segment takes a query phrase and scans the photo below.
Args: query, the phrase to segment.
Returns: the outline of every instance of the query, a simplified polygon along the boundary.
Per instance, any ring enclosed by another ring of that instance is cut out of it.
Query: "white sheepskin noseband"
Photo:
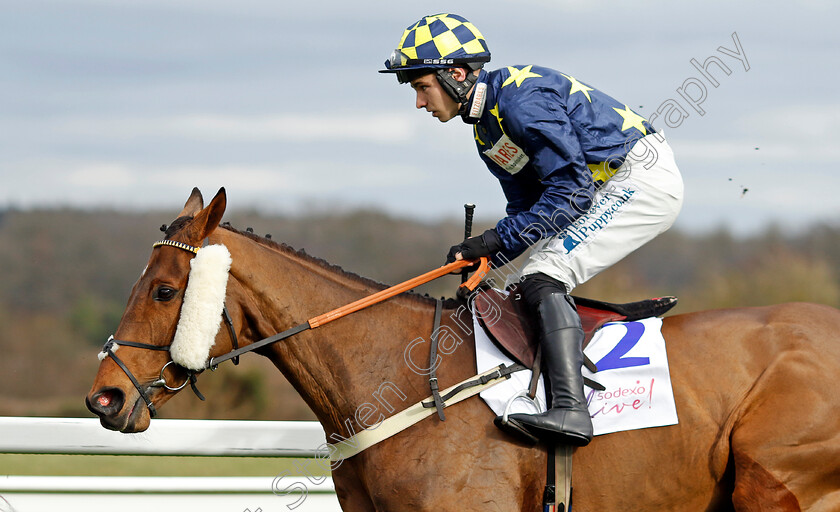
[[[224,306],[228,273],[232,263],[232,259],[228,250],[224,245],[210,245],[200,249],[190,263],[191,267],[177,329],[170,350],[172,360],[183,367],[192,370],[200,370],[204,368],[221,325],[221,317]]]

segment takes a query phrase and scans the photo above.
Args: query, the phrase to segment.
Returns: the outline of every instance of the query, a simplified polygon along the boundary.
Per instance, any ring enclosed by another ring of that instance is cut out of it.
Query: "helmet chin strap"
[[[467,110],[469,107],[469,92],[475,84],[478,78],[470,68],[466,68],[467,73],[466,77],[462,82],[455,79],[450,71],[446,69],[438,69],[435,74],[438,81],[446,93],[458,103],[460,104],[459,113],[466,123],[475,124],[479,118],[473,118],[467,115]]]

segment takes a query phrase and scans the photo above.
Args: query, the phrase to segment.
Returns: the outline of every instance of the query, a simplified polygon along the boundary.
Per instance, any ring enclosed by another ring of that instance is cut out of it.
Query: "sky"
[[[793,231],[817,222],[840,223],[840,174],[830,166],[840,158],[840,102],[835,93],[840,73],[839,3],[826,1],[644,1],[638,2],[549,0],[422,2],[230,0],[4,0],[0,5],[0,208],[66,207],[179,210],[195,185],[209,198],[225,186],[230,209],[300,214],[371,207],[404,217],[429,221],[462,216],[464,202],[476,203],[478,218],[496,220],[505,214],[501,188],[478,157],[470,128],[457,119],[443,124],[415,107],[412,89],[379,72],[406,27],[429,13],[456,12],[481,29],[493,56],[487,68],[533,64],[555,68],[609,94],[649,118],[668,104],[678,104],[687,114],[669,125],[662,116],[652,124],[664,131],[675,152],[687,190],[677,227],[698,233],[722,227],[748,235],[772,223]]]

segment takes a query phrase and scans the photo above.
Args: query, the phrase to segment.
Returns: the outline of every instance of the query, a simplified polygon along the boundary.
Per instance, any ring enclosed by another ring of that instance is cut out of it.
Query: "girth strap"
[[[574,447],[569,445],[555,445],[554,450],[555,478],[554,482],[555,490],[555,512],[570,512],[572,503],[572,466]]]
[[[548,443],[546,447],[547,453],[547,474],[546,484],[543,495],[543,510],[555,512],[570,512],[572,508],[572,471],[573,453],[577,448],[569,445]]]

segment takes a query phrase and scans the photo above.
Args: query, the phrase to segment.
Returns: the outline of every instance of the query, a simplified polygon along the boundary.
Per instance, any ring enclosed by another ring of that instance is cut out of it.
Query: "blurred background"
[[[551,66],[621,100],[666,132],[686,182],[685,208],[673,229],[574,293],[613,302],[663,295],[680,296],[676,314],[701,309],[806,300],[840,307],[840,204],[834,196],[840,177],[830,166],[839,158],[840,103],[836,98],[839,5],[827,1],[632,3],[556,0],[425,2],[408,5],[326,0],[310,2],[191,0],[6,0],[0,12],[0,415],[89,416],[82,402],[96,371],[98,350],[117,325],[131,286],[145,265],[160,225],[171,222],[195,185],[209,199],[223,185],[228,192],[228,221],[241,230],[248,227],[354,272],[392,285],[440,265],[450,245],[462,237],[462,203],[477,203],[477,233],[505,215],[501,189],[477,157],[470,128],[457,120],[443,125],[424,111],[416,111],[411,89],[378,72],[407,26],[426,14],[454,11],[470,19],[483,33],[494,56],[488,68],[530,64]],[[311,413],[277,371],[255,355],[199,380],[207,403],[184,392],[160,411],[163,417],[269,419],[312,419]],[[452,297],[458,280],[447,278],[422,291]],[[713,82],[697,69],[713,56],[720,60],[707,66]]]

